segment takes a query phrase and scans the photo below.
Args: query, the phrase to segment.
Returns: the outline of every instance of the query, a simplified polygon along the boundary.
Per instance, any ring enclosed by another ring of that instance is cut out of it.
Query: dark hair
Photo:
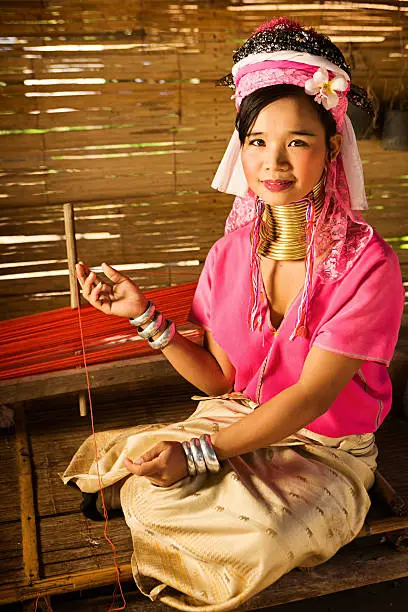
[[[262,110],[271,103],[283,98],[295,96],[299,98],[303,97],[309,101],[314,107],[319,118],[325,129],[326,145],[327,149],[330,150],[330,138],[336,134],[337,130],[336,123],[331,113],[320,104],[314,102],[309,95],[305,93],[301,87],[290,84],[283,84],[269,86],[258,89],[247,96],[243,100],[236,118],[236,127],[238,131],[241,144],[242,146],[251,127]]]

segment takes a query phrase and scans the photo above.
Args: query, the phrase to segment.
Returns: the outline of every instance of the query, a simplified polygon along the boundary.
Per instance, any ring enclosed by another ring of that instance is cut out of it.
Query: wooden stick
[[[79,308],[77,289],[77,282],[75,270],[75,266],[77,262],[74,210],[72,204],[68,203],[63,205],[64,213],[64,218],[66,241],[66,245],[69,273],[70,292],[71,304],[71,308]],[[87,395],[85,391],[79,391],[79,406],[80,416],[87,416]]]
[[[66,247],[69,272],[70,295],[71,301],[71,308],[78,308],[77,290],[77,281],[75,273],[75,267],[77,260],[75,230],[74,212],[72,204],[68,203],[63,205],[64,215],[64,220],[66,240]]]
[[[378,470],[375,471],[375,489],[394,515],[399,516],[408,516],[408,509],[404,500]]]
[[[39,579],[39,565],[37,539],[36,519],[34,501],[34,495],[29,445],[25,422],[24,403],[15,404],[16,442],[20,495],[20,503],[23,557],[25,583],[31,585],[34,581]]]
[[[35,581],[30,585],[12,586],[4,586],[0,592],[0,605],[17,601],[21,601],[39,596],[70,592],[83,589],[94,588],[111,584],[115,581],[116,575],[116,569],[112,567],[93,570],[89,570],[73,574],[66,574]],[[132,580],[132,571],[130,563],[119,566],[121,581],[128,581]]]
[[[85,391],[81,391],[80,390],[78,400],[79,398],[79,406],[80,416],[86,416],[88,411],[87,406],[87,392]]]
[[[357,536],[357,538],[396,531],[406,529],[408,528],[408,516],[402,517],[392,517],[381,519],[374,520],[370,522],[365,523]]]

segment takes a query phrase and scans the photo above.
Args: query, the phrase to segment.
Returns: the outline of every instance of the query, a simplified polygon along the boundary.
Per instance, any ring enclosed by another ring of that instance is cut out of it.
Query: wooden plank
[[[56,421],[50,420],[50,408],[52,408],[52,401],[48,400],[49,408],[45,407],[43,402],[38,404],[40,410],[36,410],[31,416],[30,426],[33,443],[33,453],[39,466],[44,465],[44,457],[37,453],[40,449],[39,444],[40,438],[44,438],[45,432],[53,440],[55,433],[61,437],[54,440],[55,446],[59,447],[64,437],[70,444],[77,445],[77,440],[71,440],[71,435],[73,423],[72,415],[62,413],[62,417]],[[71,561],[71,567],[85,567],[90,563],[96,564],[96,559],[100,557],[102,541],[100,536],[101,532],[101,524],[97,529],[90,532],[85,528],[85,524],[81,527],[83,517],[76,517],[79,521],[73,531],[73,537],[78,540],[74,547],[70,547],[68,554]],[[59,571],[63,565],[61,555],[62,543],[59,538],[69,533],[68,524],[69,517],[47,517],[42,524],[42,540],[44,548],[43,558],[48,567],[47,572]],[[379,534],[380,529],[386,529],[390,528],[390,523],[376,521],[371,524],[371,531]],[[124,412],[121,408],[121,416],[124,414],[131,418],[131,402],[129,402],[129,410]],[[124,545],[126,537],[124,532],[120,535],[121,531],[118,531],[119,539]],[[403,524],[402,522],[393,522],[393,529],[400,529]],[[104,563],[109,558],[103,554],[98,562]],[[43,480],[47,479],[47,473],[37,475]],[[163,389],[169,397],[168,387],[164,385]],[[113,413],[106,404],[107,414]],[[51,471],[56,472],[56,466],[50,466]],[[116,403],[121,399],[112,396]],[[147,410],[146,417],[153,417]],[[275,588],[279,583],[270,589],[275,593]],[[150,422],[155,422],[155,418],[150,418]],[[61,460],[64,453],[67,449],[61,453]],[[107,423],[109,428],[113,423]],[[80,420],[79,427],[83,427]],[[147,399],[153,403],[152,398]],[[402,430],[397,425],[398,431]],[[46,439],[43,443],[47,446]],[[406,470],[400,470],[405,474]],[[41,589],[41,583],[37,587]],[[55,455],[51,449],[51,454]]]
[[[191,251],[175,246],[170,249],[162,248],[157,250],[154,257],[144,256],[144,262],[140,262],[141,266],[147,259],[154,260],[146,263],[156,263],[163,264],[161,268],[144,271],[131,271],[127,274],[144,290],[155,285],[162,287],[168,286],[178,278],[188,277],[192,280],[198,280],[200,268],[195,265],[190,267],[191,274],[186,274],[177,265],[177,261],[196,261],[205,259],[205,248],[200,252],[195,249]],[[11,288],[6,275],[0,279],[0,288],[3,298],[21,296],[26,296],[32,294],[34,300],[36,294],[47,292],[63,292],[68,290],[68,276],[65,271],[54,267],[55,275],[51,274],[47,276],[34,278],[23,278],[15,279]],[[92,266],[105,261],[113,265],[120,252],[120,243],[118,242],[115,250],[108,248],[104,249],[101,240],[98,248],[95,244],[95,252],[91,256],[91,244],[87,250],[83,249],[83,253],[89,255],[80,257]],[[14,310],[5,310],[8,315],[17,316]],[[33,259],[32,251],[26,248],[25,253]],[[137,259],[142,260],[142,255],[139,247]]]
[[[72,370],[55,373],[32,376],[1,382],[0,387],[2,391],[2,401],[7,404],[30,399],[55,396],[67,393],[77,392],[87,388],[84,370]],[[166,380],[174,377],[174,370],[161,354],[147,357],[141,357],[111,364],[102,364],[88,367],[91,386],[94,390],[106,386],[119,385],[132,381],[134,385],[143,384],[157,377],[156,364],[160,361],[160,377],[164,384]]]
[[[52,398],[37,400],[29,416],[30,436],[33,453],[33,463],[37,482],[36,497],[38,517],[47,520],[54,515],[78,513],[81,497],[78,490],[63,485],[59,475],[64,472],[75,452],[91,432],[89,419],[83,419],[78,416],[74,396],[59,398],[57,409]],[[92,389],[92,396],[96,431],[117,429],[155,423],[178,422],[186,419],[196,409],[196,403],[189,399],[196,389],[184,381],[180,381],[176,376],[164,386],[158,371],[154,385],[135,387],[132,382],[116,387],[97,390]],[[54,547],[52,529],[46,521],[42,534],[42,545],[52,551]],[[59,556],[61,562],[70,557],[73,546],[70,538],[69,551],[65,554],[62,547]],[[71,519],[66,518],[65,533],[72,531]],[[44,539],[47,533],[49,538],[48,544]],[[80,548],[80,542],[75,545]]]
[[[294,570],[238,608],[237,610],[254,610],[349,589],[408,576],[408,552],[396,552],[379,545],[361,549],[349,546],[342,549],[331,560],[304,573]],[[30,586],[15,586],[2,589],[0,596],[0,603],[4,604],[28,599],[38,595],[63,593],[112,584],[115,578],[114,567],[49,578],[39,581]],[[121,579],[125,582],[132,579],[130,564],[120,566]],[[147,600],[144,598],[139,600],[139,606],[132,605],[132,610],[146,610]],[[165,612],[169,607],[156,601],[154,607]]]
[[[229,210],[233,201],[233,196],[206,188],[204,191],[192,190],[175,192],[171,191],[163,195],[151,192],[146,196],[133,196],[126,198],[106,199],[100,196],[94,200],[82,199],[75,206],[77,222],[92,221],[92,226],[96,219],[103,219],[107,224],[111,225],[124,214],[130,218],[144,217],[150,213],[151,208],[155,208],[159,211],[169,209],[173,215],[177,214],[179,206],[181,213],[191,212],[191,209],[199,208],[206,213],[214,211],[214,207],[220,207],[222,216]],[[25,205],[23,200],[11,207],[4,202],[1,207],[2,216],[7,227],[14,228],[26,223],[34,228],[32,233],[45,224],[60,222],[62,227],[63,218],[61,205],[52,203],[37,210],[30,206]],[[4,172],[4,181],[16,181],[20,176],[30,181],[32,176],[47,174],[47,170],[39,170],[32,174],[28,169],[20,173]],[[88,230],[86,223],[79,225],[81,232]],[[14,214],[18,209],[18,215]]]
[[[103,567],[108,568],[112,566],[112,549],[104,537],[104,521],[94,522],[88,519],[81,513],[74,515],[51,516],[41,519],[39,523],[39,529],[42,545],[41,554],[43,577],[48,578],[52,576],[58,577],[65,574],[74,573],[78,571],[97,570]],[[132,552],[132,541],[131,534],[123,518],[109,520],[109,535],[116,548],[118,563],[123,564],[129,562]]]
[[[64,57],[64,63],[55,57],[47,55],[34,59],[30,67],[34,70],[35,79],[63,78],[64,70],[71,74],[72,78],[104,78],[108,80],[116,79],[122,83],[127,81],[131,83],[138,79],[148,85],[159,81],[170,82],[180,78],[178,54],[176,50],[160,54],[145,52],[141,50],[104,51],[103,54],[96,53],[96,57],[81,61],[76,57]],[[27,66],[21,61],[20,66],[15,69],[21,71]],[[0,57],[0,76],[2,71],[2,66]],[[135,35],[131,41],[135,42]]]
[[[7,512],[7,507],[2,506],[4,512],[0,526],[0,539],[1,543],[0,554],[0,563],[2,571],[0,575],[0,593],[7,584],[11,587],[17,583],[26,583],[23,562],[23,557],[21,543],[22,535],[21,524],[20,520],[10,520],[10,515]],[[9,494],[8,488],[0,485],[0,490],[2,494],[2,499],[6,500]],[[3,521],[6,515],[9,520]],[[17,472],[13,473],[15,480]],[[16,506],[19,511],[19,501]]]
[[[18,523],[18,535],[15,539],[13,546],[15,550],[15,542],[21,541],[21,531],[19,522],[20,516],[20,497],[19,484],[16,475],[18,473],[16,452],[15,435],[12,429],[8,431],[3,429],[0,432],[0,494],[2,501],[2,512],[0,520],[0,525],[4,522],[14,522]],[[0,553],[5,553],[6,558],[10,549],[5,546],[6,542],[6,534],[2,532],[0,536],[0,541],[4,544],[4,548],[0,548]]]
[[[16,431],[16,447],[18,462],[18,468],[20,492],[20,502],[22,537],[22,543],[25,583],[30,584],[34,581],[39,579],[39,566],[36,521],[33,484],[31,465],[31,455],[25,423],[24,404],[20,403],[15,405]]]

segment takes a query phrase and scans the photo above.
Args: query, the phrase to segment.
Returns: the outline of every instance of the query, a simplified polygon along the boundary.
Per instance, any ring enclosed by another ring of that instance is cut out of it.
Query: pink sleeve
[[[361,276],[358,283],[351,285],[351,293],[338,300],[337,308],[333,308],[334,314],[323,323],[316,336],[313,345],[329,351],[356,358],[379,362],[388,366],[392,358],[398,338],[404,304],[404,292],[398,260],[395,254],[391,253],[386,259],[381,259]],[[350,287],[349,283],[347,278],[343,286]],[[360,266],[358,261],[354,266]],[[351,277],[355,270],[350,273]]]
[[[211,331],[212,297],[211,291],[212,289],[212,280],[214,264],[214,245],[210,250],[208,254],[196,288],[188,318],[189,321],[202,327],[208,331]]]

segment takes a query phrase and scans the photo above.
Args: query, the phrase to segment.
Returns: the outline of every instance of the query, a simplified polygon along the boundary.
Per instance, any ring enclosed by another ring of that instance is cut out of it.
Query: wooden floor
[[[87,520],[79,510],[80,496],[76,490],[63,485],[58,474],[63,472],[75,450],[90,432],[90,417],[79,417],[76,395],[34,401],[26,407],[27,425],[34,477],[40,578],[51,578],[59,575],[112,567],[112,552],[103,535],[104,524]],[[254,598],[245,609],[254,609],[271,605],[271,595],[276,604],[408,575],[408,552],[397,552],[377,538],[365,538],[348,546],[329,562],[305,575],[298,570],[283,578],[264,593]],[[133,389],[129,386],[95,391],[93,395],[96,429],[120,428],[143,423],[178,421],[194,411],[196,403],[188,398],[197,391],[174,374],[174,379],[164,387],[157,385]],[[0,593],[25,579],[21,543],[20,502],[15,434],[3,432],[0,438],[0,495],[3,502],[0,524],[0,539],[2,543],[0,555]],[[408,454],[406,447],[408,436],[408,422],[393,417],[388,419],[378,433],[377,438],[380,451],[379,468],[408,503]],[[118,552],[118,564],[129,564],[132,547],[130,535],[123,518],[110,520],[110,533]],[[130,610],[140,610],[150,603],[136,592],[129,596],[132,602]],[[374,518],[389,515],[389,510],[377,504]],[[87,610],[86,604],[80,602],[72,595],[76,610]],[[61,607],[53,608],[63,610],[67,604],[57,598]],[[354,564],[353,572],[349,572],[350,563]],[[131,592],[137,588],[130,583]],[[372,541],[372,548],[367,546],[368,541]],[[92,606],[95,610],[106,609]]]
[[[90,433],[90,418],[79,416],[76,395],[33,402],[26,411],[32,457],[36,512],[38,519],[38,537],[40,557],[40,575],[45,578],[52,576],[112,565],[112,553],[103,536],[103,524],[88,521],[79,510],[80,494],[72,488],[64,486],[58,474],[64,471],[71,457],[80,444]],[[175,378],[175,388],[140,389],[136,392],[123,388],[93,394],[96,430],[125,427],[137,424],[177,420],[192,412],[195,403],[189,399],[195,389]],[[3,502],[0,529],[2,571],[0,575],[0,585],[4,586],[24,578],[21,550],[15,545],[21,541],[18,479],[14,433],[3,433],[0,439],[0,495]],[[111,521],[110,531],[118,551],[118,563],[128,563],[131,549],[130,534],[123,520]]]

